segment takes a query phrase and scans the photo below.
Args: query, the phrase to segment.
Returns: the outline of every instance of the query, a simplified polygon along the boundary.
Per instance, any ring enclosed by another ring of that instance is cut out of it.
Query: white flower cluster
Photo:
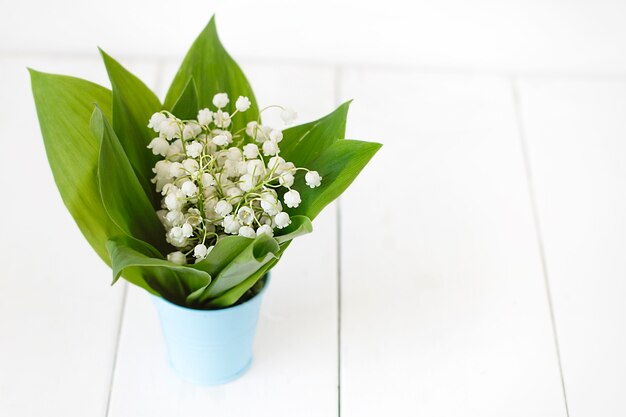
[[[189,259],[199,261],[205,258],[220,238],[229,235],[237,235],[252,238],[264,233],[273,237],[275,228],[282,229],[291,223],[290,216],[283,209],[282,203],[291,208],[297,208],[301,202],[300,194],[292,187],[298,170],[306,171],[305,182],[311,189],[320,186],[322,178],[317,172],[296,166],[280,157],[280,143],[283,137],[282,131],[254,122],[248,123],[246,127],[236,132],[231,132],[232,118],[250,108],[252,102],[246,97],[239,97],[235,104],[236,111],[230,114],[223,109],[230,103],[227,93],[218,93],[213,98],[214,111],[208,108],[199,110],[196,120],[180,120],[167,111],[155,113],[147,125],[160,135],[147,146],[154,154],[162,156],[153,169],[155,176],[152,181],[163,196],[162,207],[157,213],[166,229],[166,241],[180,250],[168,254],[167,259],[178,264],[186,264]],[[282,109],[281,118],[288,125],[295,120],[296,114],[293,110]],[[286,189],[280,202],[278,191],[282,187]]]

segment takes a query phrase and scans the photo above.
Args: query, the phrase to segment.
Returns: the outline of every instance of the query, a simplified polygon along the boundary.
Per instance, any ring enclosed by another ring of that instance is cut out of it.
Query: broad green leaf
[[[327,148],[313,161],[308,164],[306,168],[318,171],[322,178],[321,186],[312,189],[307,186],[303,175],[297,177],[294,188],[299,190],[302,201],[298,207],[289,211],[294,215],[301,214],[313,219],[330,203],[345,191],[382,145],[378,143],[352,140],[338,140]]]
[[[101,201],[97,178],[97,165],[100,144],[90,130],[89,122],[95,102],[109,118],[111,107],[111,92],[107,89],[90,82],[76,78],[39,72],[31,69],[30,71],[33,94],[48,159],[59,191],[65,204],[84,236],[100,257],[110,266],[109,255],[105,247],[105,243],[109,237],[122,233],[118,226],[109,218]]]
[[[238,302],[241,298],[249,290],[275,265],[278,259],[274,259],[269,262],[252,275],[238,285],[232,288],[221,295],[210,300],[206,303],[206,307],[215,309],[228,307],[233,305]]]
[[[211,276],[205,272],[172,263],[164,259],[156,249],[147,243],[127,236],[119,236],[108,240],[106,246],[112,259],[113,283],[122,275],[129,281],[153,293],[158,294],[172,302],[181,305],[186,305],[185,300],[188,294],[192,293],[200,288],[206,287],[211,281]]]
[[[275,259],[280,247],[276,240],[264,234],[254,239],[248,239],[250,243],[242,250],[234,253],[236,256],[232,257],[230,261],[217,275],[213,275],[213,280],[206,290],[200,295],[194,297],[199,304],[205,303],[211,299],[224,293],[243,282],[256,273],[273,259]]]
[[[345,137],[346,120],[350,104],[350,101],[341,105],[333,112],[322,118],[312,122],[300,125],[287,129],[283,133],[283,139],[280,145],[281,155],[285,160],[293,162],[296,166],[309,168],[310,162],[316,159],[324,150],[337,141]]]
[[[241,129],[250,121],[257,120],[259,116],[257,103],[250,85],[240,68],[225,50],[220,41],[216,29],[215,18],[213,17],[205,28],[194,42],[184,59],[170,87],[165,100],[165,108],[171,110],[187,85],[190,79],[194,79],[198,94],[198,108],[213,107],[212,99],[215,94],[225,92],[230,96],[230,102],[225,109],[231,114],[235,111],[235,101],[240,96],[246,96],[252,101],[252,106],[244,113],[239,115],[233,119],[233,132]]]
[[[107,213],[116,225],[128,235],[152,243],[163,250],[165,246],[164,229],[133,170],[132,166],[116,136],[101,110],[96,107],[93,112],[91,120],[91,129],[101,142],[98,169],[98,177],[101,198]]]
[[[280,245],[280,248],[274,259],[273,259],[241,283],[222,294],[208,301],[206,305],[207,308],[224,308],[233,305],[243,296],[268,272],[277,264],[285,250],[286,250],[292,241],[287,241]]]
[[[311,220],[307,217],[302,215],[296,215],[291,217],[291,224],[285,229],[281,230],[279,235],[275,237],[276,240],[279,244],[293,239],[299,236],[310,233],[313,231]]]
[[[254,242],[254,240],[240,236],[226,236],[228,237],[221,238],[205,259],[195,264],[191,265],[192,268],[204,271],[214,277],[218,275],[228,264],[232,262],[237,255]]]
[[[171,113],[180,119],[185,120],[190,120],[196,118],[199,110],[198,101],[198,95],[194,79],[190,78],[185,88],[171,109]]]
[[[150,182],[153,168],[158,159],[147,147],[150,142],[157,134],[146,126],[152,114],[162,110],[162,105],[154,93],[139,79],[101,49],[100,50],[112,87],[112,125],[141,185],[150,199],[154,207],[158,206],[159,197],[155,189]]]

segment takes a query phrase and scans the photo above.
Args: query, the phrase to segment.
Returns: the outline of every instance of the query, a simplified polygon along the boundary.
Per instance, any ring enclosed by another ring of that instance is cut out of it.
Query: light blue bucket
[[[233,380],[243,375],[251,365],[253,344],[263,293],[270,280],[266,276],[263,289],[252,298],[240,304],[228,308],[216,310],[196,310],[179,306],[157,296],[151,296],[158,312],[171,366],[180,377],[192,383],[202,385],[219,385]]]

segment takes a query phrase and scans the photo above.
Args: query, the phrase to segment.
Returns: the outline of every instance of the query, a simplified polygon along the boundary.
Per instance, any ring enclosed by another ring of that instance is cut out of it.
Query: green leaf
[[[205,307],[209,308],[224,308],[233,305],[253,287],[268,272],[277,264],[285,250],[288,248],[292,241],[292,239],[281,244],[278,253],[276,253],[275,258],[266,264],[255,273],[239,284],[222,294],[210,300]]]
[[[132,166],[116,136],[101,110],[97,106],[93,112],[91,120],[91,128],[95,135],[100,139],[101,143],[98,167],[98,176],[101,198],[108,215],[117,226],[128,235],[154,244],[165,250],[164,229],[133,170]]]
[[[264,234],[263,234],[254,239],[244,238],[248,241],[246,245],[238,250],[232,250],[233,245],[243,245],[239,239],[236,241],[232,240],[229,245],[232,249],[227,251],[226,246],[221,249],[228,257],[228,261],[225,265],[221,259],[218,260],[220,266],[224,264],[219,273],[212,275],[213,279],[210,286],[201,294],[195,294],[193,297],[196,302],[200,304],[207,303],[211,298],[216,297],[224,293],[243,282],[256,273],[273,259],[275,259],[280,247],[276,240]],[[217,258],[209,259],[209,257],[218,248],[217,244],[214,249],[204,261],[209,261],[204,265],[196,264],[192,266],[202,268],[205,272],[207,267]]]
[[[280,235],[276,236],[275,239],[279,244],[293,239],[299,236],[310,233],[313,231],[311,220],[307,217],[302,215],[296,215],[291,217],[291,224],[286,228],[280,231]]]
[[[251,108],[233,119],[233,132],[241,129],[250,121],[257,120],[259,116],[257,103],[250,85],[240,68],[225,50],[220,41],[216,29],[215,18],[213,17],[205,28],[194,42],[184,59],[170,87],[165,100],[165,108],[171,110],[183,92],[192,77],[195,82],[198,94],[198,109],[212,106],[212,99],[215,94],[225,92],[230,96],[230,102],[225,109],[231,114],[235,111],[235,101],[240,96],[247,96],[252,102]]]
[[[289,211],[293,214],[301,214],[313,219],[329,204],[345,191],[382,145],[378,143],[352,140],[338,140],[327,148],[313,161],[305,167],[319,172],[323,179],[320,187],[312,189],[306,185],[304,176],[299,176],[296,180],[294,187],[299,191],[302,201],[298,207]]]
[[[279,258],[275,258],[266,264],[256,272],[238,285],[232,288],[221,295],[212,299],[206,303],[206,308],[224,308],[235,304],[249,290],[275,265]]]
[[[173,106],[171,112],[173,114],[177,117],[183,120],[190,120],[196,118],[199,110],[197,89],[193,78],[190,78],[185,88]]]
[[[156,95],[139,79],[101,49],[100,50],[112,87],[112,125],[140,183],[145,192],[149,196],[154,208],[158,207],[159,197],[150,181],[153,167],[159,158],[146,148],[150,142],[156,135],[147,125],[152,114],[162,110],[162,105]]]
[[[349,108],[351,102],[349,101],[338,107],[335,111],[324,117],[315,121],[297,126],[287,129],[283,132],[283,139],[280,145],[281,155],[285,160],[293,162],[296,166],[310,168],[309,164],[318,157],[326,149],[338,140],[345,138],[346,121]]]
[[[205,272],[169,262],[163,258],[156,249],[147,243],[127,236],[120,236],[108,240],[106,246],[112,259],[113,281],[114,283],[121,275],[130,282],[179,305],[186,305],[185,301],[188,294],[205,287],[211,282],[211,276]]]
[[[122,232],[109,217],[101,201],[97,178],[97,168],[99,148],[99,142],[90,131],[89,120],[95,103],[101,107],[106,115],[110,117],[111,101],[111,92],[105,88],[84,80],[67,76],[43,73],[30,69],[33,94],[48,159],[57,186],[65,204],[84,236],[100,257],[110,266],[109,255],[104,245],[108,238]]]

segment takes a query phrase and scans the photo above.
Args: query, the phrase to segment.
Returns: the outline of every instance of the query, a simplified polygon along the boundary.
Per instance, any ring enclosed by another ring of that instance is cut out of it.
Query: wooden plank
[[[332,416],[337,412],[337,342],[336,289],[337,281],[336,210],[330,206],[314,223],[314,234],[297,239],[273,272],[271,285],[265,296],[256,341],[254,362],[247,374],[237,381],[219,387],[196,387],[179,380],[168,367],[156,313],[146,293],[136,288],[130,288],[123,325],[110,412],[111,417],[149,415],[154,417],[177,415],[213,415],[246,416],[253,415],[292,416],[295,412],[300,416]],[[333,103],[333,74],[331,70],[309,69],[293,66],[245,66],[262,105],[277,103],[291,105],[298,109],[305,120],[329,111]],[[170,65],[164,72],[167,84],[176,65]],[[301,80],[307,80],[308,86],[301,84]]]
[[[52,59],[26,55],[17,58],[0,60],[0,122],[5,128],[3,143],[4,151],[0,153],[0,187],[3,191],[0,218],[2,232],[0,297],[0,415],[17,417],[38,415],[91,416],[104,415],[107,401],[124,285],[110,286],[111,272],[89,247],[62,203],[48,166],[31,93],[27,65],[43,71],[76,75],[106,84],[106,76],[96,52],[92,59]]]
[[[565,416],[565,410],[538,247],[531,211],[510,85],[505,78],[493,77],[373,71],[345,71],[342,97],[355,99],[349,127],[350,137],[379,140],[386,145],[341,201],[341,278],[342,288],[341,333],[341,415],[345,417],[390,415],[399,416]]]
[[[626,244],[626,124],[626,81],[622,79],[536,79],[521,80],[519,87],[525,128],[551,288],[569,408],[572,416],[626,415],[626,406],[622,398],[626,395],[626,307],[623,301],[626,294],[626,266],[624,251]]]

